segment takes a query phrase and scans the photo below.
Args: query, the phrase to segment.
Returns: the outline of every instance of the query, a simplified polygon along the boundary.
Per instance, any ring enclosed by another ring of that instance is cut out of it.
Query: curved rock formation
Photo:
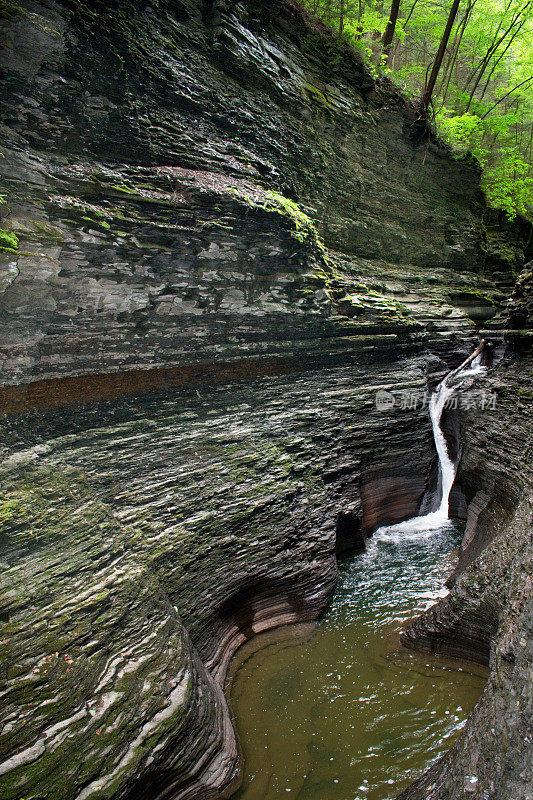
[[[458,365],[477,339],[472,309],[491,307],[496,325],[527,246],[523,226],[503,228],[482,203],[475,167],[452,159],[437,142],[412,140],[413,110],[389,85],[375,85],[356,55],[343,49],[331,65],[332,40],[286,0],[266,3],[182,0],[83,3],[75,0],[23,0],[0,3],[3,156],[0,267],[1,450],[0,557],[2,561],[0,791],[3,800],[73,798],[202,798],[227,796],[238,781],[238,753],[221,684],[234,649],[260,630],[320,615],[336,584],[336,551],[360,545],[375,526],[411,516],[436,483],[431,428],[423,405],[409,398],[425,393],[427,373]],[[464,455],[462,489],[480,518],[492,513],[468,475]],[[394,397],[386,411],[375,404],[377,388]]]

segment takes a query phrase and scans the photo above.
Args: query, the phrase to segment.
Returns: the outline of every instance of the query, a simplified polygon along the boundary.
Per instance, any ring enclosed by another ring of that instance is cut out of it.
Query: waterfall
[[[449,456],[445,438],[440,425],[443,410],[447,402],[466,378],[479,374],[486,369],[481,364],[481,352],[484,346],[484,340],[470,357],[463,362],[459,367],[448,374],[438,385],[430,398],[429,409],[435,445],[437,451],[439,463],[439,485],[440,503],[437,509],[423,516],[418,516],[397,524],[380,528],[374,533],[380,538],[393,538],[396,533],[418,534],[445,527],[449,524],[449,497],[455,476],[455,466]]]
[[[439,385],[430,398],[429,409],[433,432],[434,440],[439,460],[441,501],[438,509],[434,512],[436,520],[444,521],[448,519],[449,501],[449,496],[455,476],[455,467],[449,456],[444,435],[440,425],[443,410],[447,400],[453,395],[454,389],[447,384],[445,378]]]

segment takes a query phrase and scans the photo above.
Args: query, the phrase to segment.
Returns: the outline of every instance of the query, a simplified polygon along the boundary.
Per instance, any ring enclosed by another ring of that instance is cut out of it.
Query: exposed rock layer
[[[498,322],[501,301],[523,261],[524,241],[520,227],[503,231],[484,207],[474,167],[455,161],[435,143],[412,140],[413,111],[389,86],[375,86],[356,55],[331,52],[334,44],[287,3],[172,2],[97,4],[28,0],[17,5],[0,3],[3,96],[2,227],[17,240],[1,252],[0,408],[23,415],[2,417],[2,563],[3,726],[0,732],[0,793],[4,799],[47,798],[221,797],[238,779],[238,754],[221,685],[234,648],[262,629],[319,616],[336,584],[335,552],[356,545],[376,526],[409,517],[429,498],[437,480],[431,430],[424,408],[406,402],[384,412],[375,407],[376,389],[424,393],[427,369],[440,374],[463,359],[477,339],[472,320]],[[472,509],[485,510],[471,496],[482,469],[473,465],[462,486]],[[73,403],[107,398],[114,401],[80,408]]]

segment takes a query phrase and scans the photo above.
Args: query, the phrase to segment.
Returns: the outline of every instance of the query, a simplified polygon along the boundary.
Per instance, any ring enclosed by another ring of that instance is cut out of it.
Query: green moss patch
[[[17,252],[19,244],[19,240],[16,234],[12,232],[0,229],[0,250],[11,252]]]
[[[493,298],[489,293],[468,288],[463,289],[458,289],[449,293],[449,298],[452,303],[460,306],[465,305],[479,305],[494,306],[496,305]]]
[[[29,12],[20,6],[6,1],[7,0],[0,0],[0,21],[5,21],[7,22],[23,18],[29,16]]]
[[[271,208],[288,216],[295,230],[290,234],[299,241],[303,242],[310,239],[322,249],[323,247],[318,232],[314,223],[308,215],[303,212],[297,203],[277,192],[269,190],[266,194],[266,207]]]

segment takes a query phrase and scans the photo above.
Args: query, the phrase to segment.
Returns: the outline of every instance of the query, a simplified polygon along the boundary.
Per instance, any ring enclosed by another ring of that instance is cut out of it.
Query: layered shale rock
[[[145,537],[117,521],[110,508],[92,494],[85,479],[78,471],[41,466],[27,469],[22,479],[6,478],[1,506],[5,579],[2,602],[3,626],[3,711],[2,736],[4,753],[13,753],[0,766],[3,797],[25,794],[55,797],[111,796],[132,785],[132,776],[142,777],[157,753],[170,766],[180,756],[172,777],[176,787],[187,786],[198,773],[198,765],[211,770],[210,777],[201,776],[205,785],[216,784],[225,777],[226,765],[220,759],[235,757],[235,745],[228,732],[220,690],[196,654],[176,612],[145,556]]]
[[[0,168],[4,238],[1,347],[3,384],[18,385],[56,377],[267,357],[294,359],[342,355],[357,349],[362,336],[386,333],[405,340],[425,321],[442,330],[466,326],[469,310],[493,318],[502,295],[493,278],[508,286],[523,253],[520,239],[503,239],[481,201],[475,167],[453,160],[434,143],[413,141],[414,113],[390,87],[375,85],[356,55],[341,51],[322,31],[311,28],[288,2],[238,4],[193,0],[86,4],[73,1],[1,5],[3,140]],[[320,238],[340,255],[326,257]],[[24,401],[20,391],[6,395]],[[130,384],[144,380],[133,373]]]
[[[0,268],[1,450],[2,667],[0,689],[5,710],[0,736],[0,793],[3,798],[208,798],[228,795],[238,779],[238,754],[222,686],[229,659],[237,647],[262,629],[319,616],[336,584],[335,553],[361,544],[374,527],[409,517],[430,497],[437,479],[427,411],[407,398],[425,392],[427,374],[458,366],[477,340],[475,325],[514,327],[501,314],[524,258],[524,228],[502,227],[484,206],[474,166],[454,160],[436,142],[416,140],[414,112],[390,86],[375,84],[357,57],[311,25],[290,2],[261,3],[188,0],[86,4],[75,0],[0,2],[2,121]],[[462,492],[481,521],[482,467],[470,457],[463,469]],[[404,397],[384,414],[375,404],[377,388]],[[479,542],[473,527],[467,561]]]
[[[387,488],[398,482],[410,504],[398,509],[381,497],[381,523],[412,515],[421,502],[431,470],[431,430],[424,410],[397,407],[385,414],[374,406],[376,385],[397,391],[398,368],[384,364],[361,367],[355,383],[353,366],[243,382],[212,388],[200,387],[77,410],[75,415],[46,412],[4,419],[2,531],[4,570],[3,633],[6,724],[1,743],[10,760],[0,782],[7,798],[34,791],[53,798],[59,785],[73,796],[138,796],[170,787],[177,796],[209,797],[209,786],[230,787],[238,760],[226,706],[220,688],[230,653],[254,634],[277,624],[316,617],[335,586],[335,539],[361,530],[368,506],[361,489],[380,473]],[[470,657],[483,647],[483,660],[506,607],[496,607],[485,577],[498,567],[501,595],[506,593],[507,552],[520,565],[521,545],[502,525],[503,546],[498,542],[471,611],[473,589],[467,572],[450,636],[455,646],[446,652]],[[424,362],[403,363],[405,391],[422,392],[425,385]],[[463,464],[473,464],[480,453],[472,447]],[[518,440],[500,423],[508,445]],[[463,470],[463,488],[468,498],[471,492]],[[482,428],[483,418],[474,420],[480,437]],[[516,471],[508,481],[518,489]]]
[[[336,579],[335,551],[361,541],[364,519],[360,476],[379,473],[404,505],[381,503],[380,523],[415,514],[425,492],[432,462],[431,429],[424,410],[395,409],[385,415],[375,408],[376,379],[395,389],[397,372],[385,363],[358,368],[346,367],[174,392],[66,412],[28,414],[4,420],[3,439],[10,449],[3,463],[2,534],[5,596],[2,603],[4,664],[3,699],[7,722],[0,738],[4,760],[0,782],[3,797],[59,796],[57,787],[72,797],[141,796],[145,785],[158,797],[167,787],[177,796],[208,797],[210,784],[224,790],[236,775],[237,756],[226,704],[220,691],[228,661],[235,649],[256,633],[284,623],[316,618],[330,598]],[[422,362],[404,366],[404,389],[422,393],[426,380]],[[409,470],[405,469],[405,446],[410,447]]]

